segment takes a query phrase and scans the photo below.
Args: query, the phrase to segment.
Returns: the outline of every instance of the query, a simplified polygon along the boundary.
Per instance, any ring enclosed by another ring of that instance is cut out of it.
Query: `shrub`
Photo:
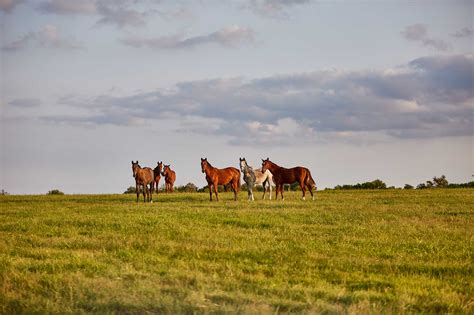
[[[412,185],[406,184],[404,185],[404,189],[413,189],[414,187]]]
[[[61,191],[57,189],[53,189],[53,190],[48,191],[47,195],[63,195],[65,194]]]
[[[134,186],[130,186],[130,188],[129,186],[123,194],[135,194],[136,192],[136,187]]]

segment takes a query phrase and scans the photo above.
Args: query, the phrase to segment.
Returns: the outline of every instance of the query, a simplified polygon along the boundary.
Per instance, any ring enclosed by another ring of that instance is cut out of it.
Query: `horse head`
[[[262,168],[261,170],[263,174],[267,169],[268,169],[271,164],[271,163],[268,157],[267,158],[266,160],[262,159]]]
[[[208,167],[209,164],[208,163],[207,158],[201,158],[201,165],[202,173],[205,173],[205,171]]]
[[[140,168],[138,160],[135,162],[134,163],[132,159],[131,164],[132,162],[132,173],[134,178],[136,177],[137,173]]]
[[[163,176],[167,177],[167,176],[170,171],[170,165],[164,165],[162,173]]]
[[[247,167],[248,165],[246,161],[245,158],[240,158],[239,156],[240,167],[241,171],[243,171],[246,165]]]

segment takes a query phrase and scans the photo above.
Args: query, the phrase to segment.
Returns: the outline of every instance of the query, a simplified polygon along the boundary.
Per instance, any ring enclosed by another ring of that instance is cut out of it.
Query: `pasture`
[[[154,204],[135,203],[135,195],[0,196],[0,314],[135,313],[298,313],[437,312],[474,313],[473,273],[474,189],[429,189],[423,190],[331,191],[316,192],[316,202],[300,200],[301,192],[285,193],[285,201],[262,201],[258,192],[255,202],[247,202],[247,192],[239,192],[239,202],[233,202],[233,193],[221,193],[219,202],[210,203],[207,193],[179,193],[154,195]]]

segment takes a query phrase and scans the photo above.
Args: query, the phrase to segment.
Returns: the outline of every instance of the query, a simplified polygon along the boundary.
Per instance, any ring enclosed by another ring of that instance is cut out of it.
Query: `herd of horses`
[[[302,191],[302,199],[305,200],[306,190],[310,192],[312,198],[314,201],[313,187],[316,191],[316,185],[308,168],[298,166],[291,168],[284,168],[269,160],[269,158],[263,159],[261,168],[255,169],[248,165],[245,158],[239,158],[239,162],[240,170],[234,167],[228,167],[220,169],[214,167],[208,162],[207,158],[201,158],[201,171],[205,174],[209,189],[210,201],[213,201],[213,191],[218,202],[218,185],[230,186],[234,193],[234,200],[237,200],[237,195],[240,189],[240,176],[242,171],[244,180],[247,185],[248,196],[248,200],[254,200],[253,192],[252,188],[256,185],[263,185],[263,200],[268,190],[270,200],[272,193],[272,185],[276,186],[276,199],[280,193],[282,201],[284,199],[283,192],[283,186],[286,184],[298,183]],[[152,202],[152,195],[153,191],[158,192],[159,182],[162,176],[165,180],[165,192],[173,192],[173,186],[176,179],[176,173],[170,167],[170,165],[165,165],[161,162],[157,162],[157,166],[153,169],[146,167],[141,167],[138,162],[132,162],[132,172],[135,179],[136,187],[137,202],[139,201],[140,189],[143,193],[144,202]]]

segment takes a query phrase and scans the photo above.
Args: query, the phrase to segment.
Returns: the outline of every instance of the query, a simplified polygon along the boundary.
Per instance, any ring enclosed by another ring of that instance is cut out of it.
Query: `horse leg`
[[[268,183],[269,198],[271,201],[272,197],[272,187],[271,182],[269,179],[268,181],[267,185]]]
[[[210,197],[210,201],[212,201],[212,184],[208,184]]]
[[[218,184],[216,183],[213,184],[214,190],[214,192],[216,197],[216,201],[218,201]]]
[[[153,203],[152,195],[153,193],[153,182],[149,185],[151,186],[150,193],[150,203]]]
[[[136,190],[137,202],[138,204],[139,198],[139,186],[140,185],[136,184]]]
[[[142,185],[143,189],[143,194],[144,202],[146,202],[146,196],[147,190],[146,185]]]
[[[303,196],[302,199],[305,200],[305,196],[306,188],[304,182],[305,181],[300,181],[300,183],[299,184],[302,191]]]
[[[284,200],[283,192],[284,190],[284,184],[282,184],[281,183],[280,188],[281,199]]]
[[[263,190],[263,195],[262,200],[265,200],[266,188],[266,186],[268,182],[268,180],[266,180],[262,182]]]
[[[314,200],[314,196],[312,191],[312,187],[310,183],[309,185],[308,182],[306,185],[311,195],[312,199],[313,200]]]

